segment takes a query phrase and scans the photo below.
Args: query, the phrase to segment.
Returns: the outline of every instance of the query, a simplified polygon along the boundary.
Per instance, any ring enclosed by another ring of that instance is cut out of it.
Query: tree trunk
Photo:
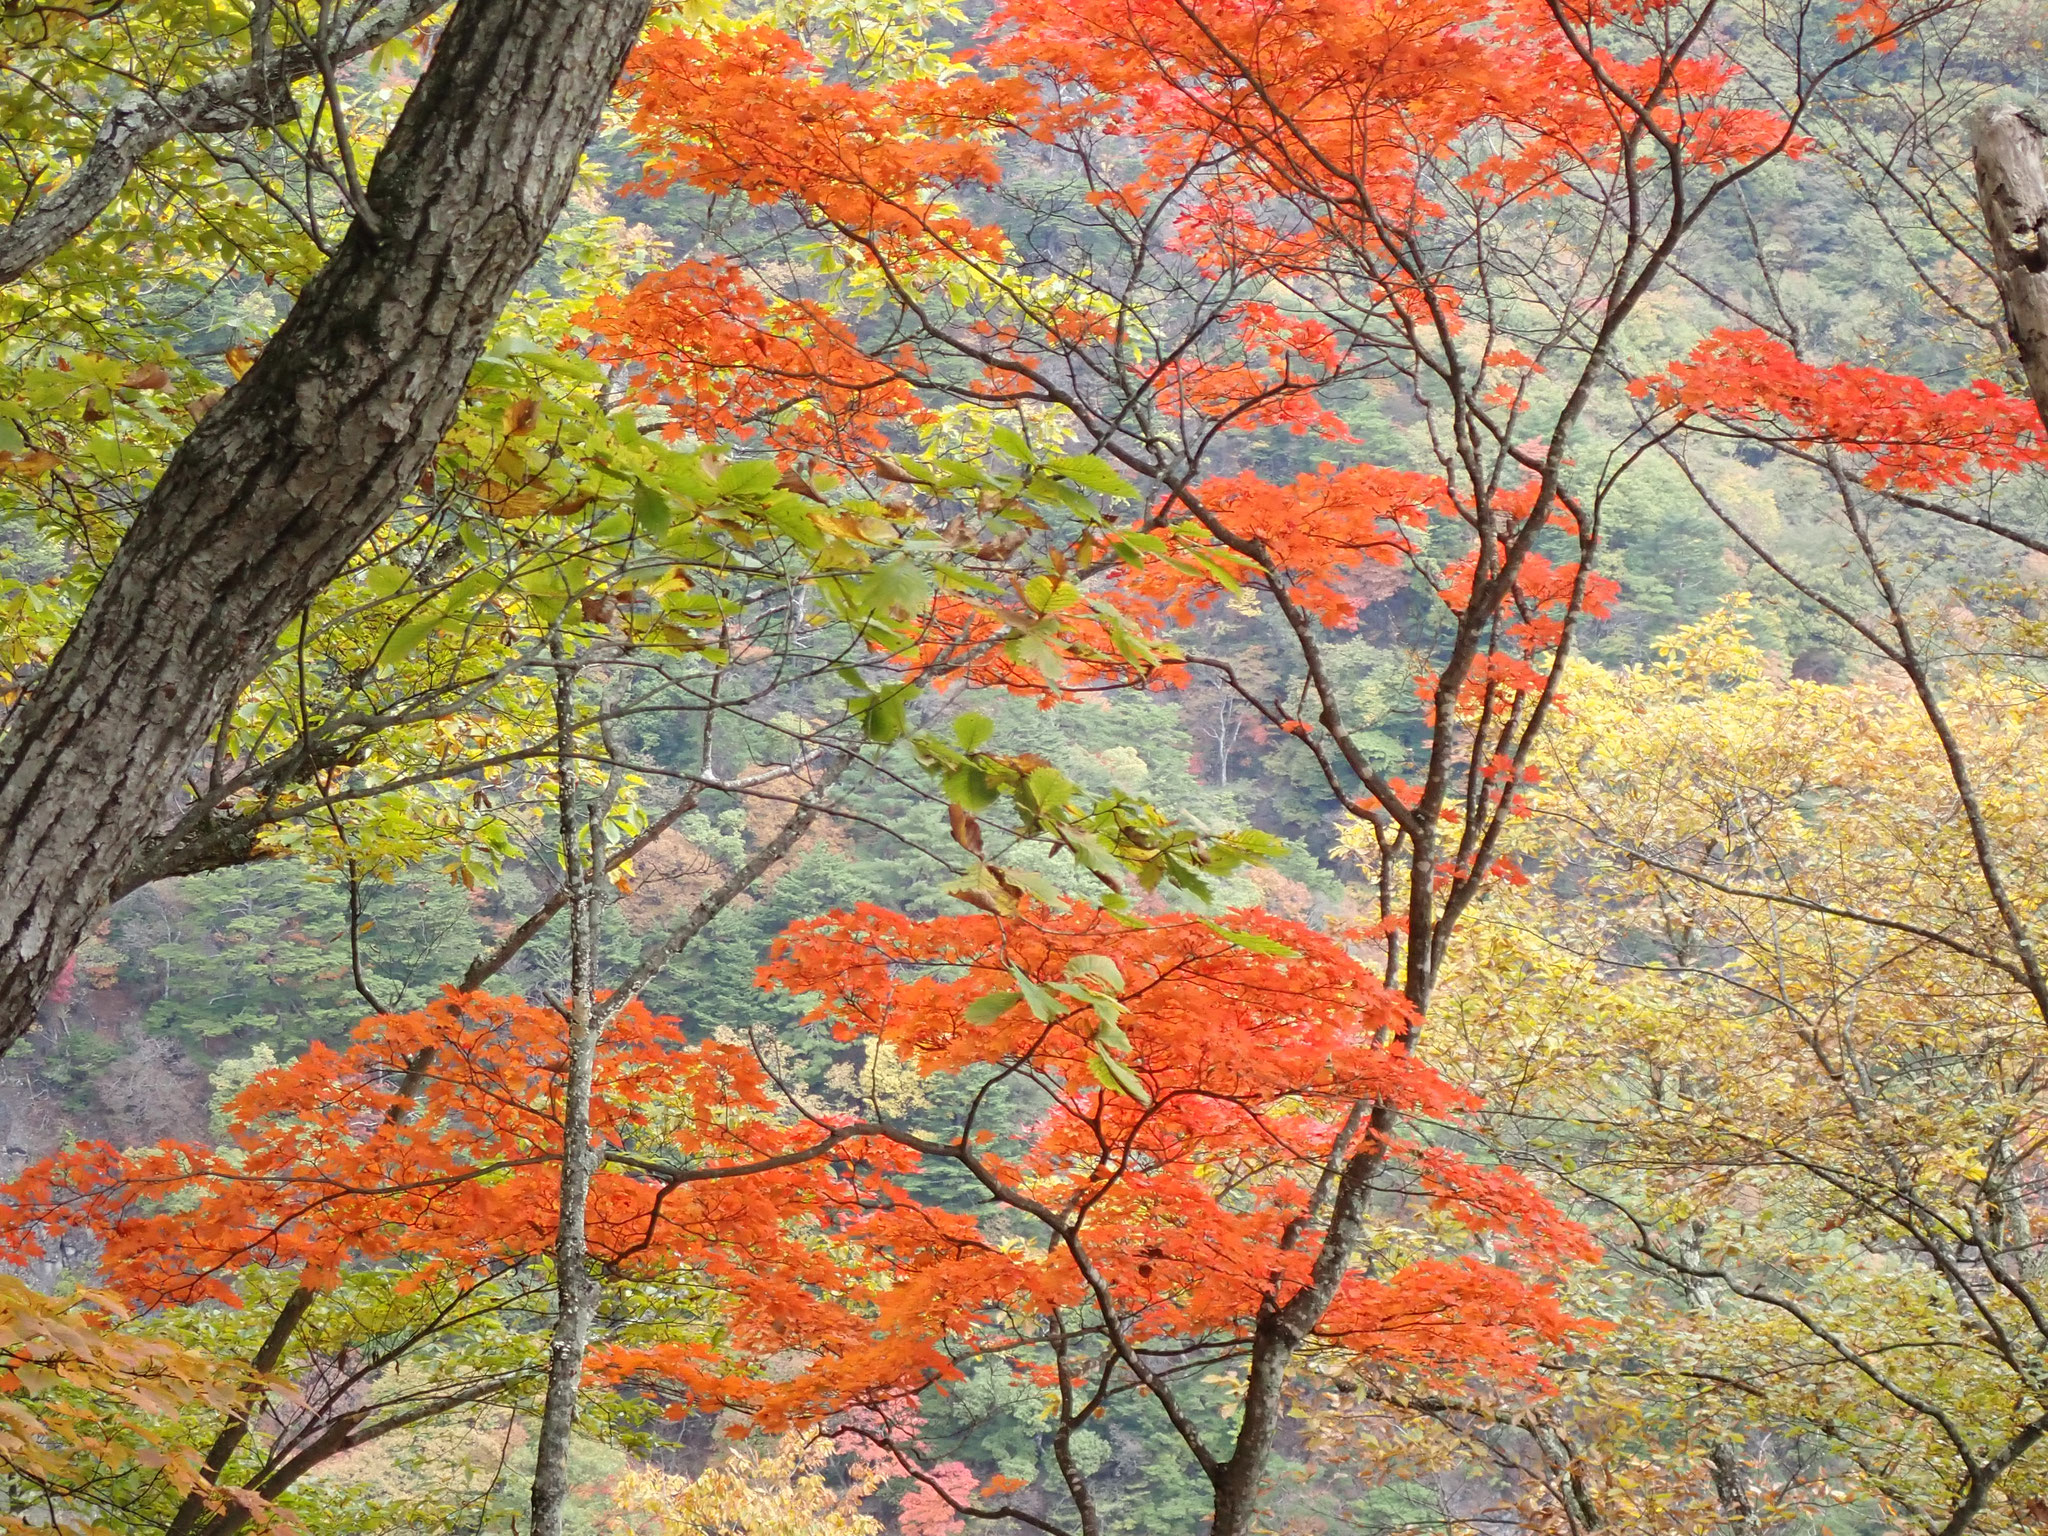
[[[227,702],[254,675],[275,637],[397,505],[427,465],[492,324],[556,218],[621,65],[644,20],[649,0],[462,0],[376,165],[366,195],[375,230],[360,218],[252,368],[179,447],[47,676],[10,717],[0,747],[0,1051],[30,1028],[38,1001],[158,820],[175,783]]]
[[[569,1485],[569,1452],[579,1403],[581,1379],[598,1300],[598,1283],[591,1269],[587,1238],[587,1212],[590,1184],[600,1161],[589,1127],[595,1052],[600,1032],[595,1021],[588,963],[592,912],[588,894],[579,894],[572,902],[571,948],[578,953],[568,1006],[567,1056],[560,1212],[554,1254],[557,1296],[548,1357],[548,1372],[530,1496],[531,1536],[562,1536]]]
[[[581,1378],[599,1295],[586,1240],[589,1189],[601,1161],[590,1130],[596,1055],[601,1033],[595,991],[597,906],[606,881],[605,818],[610,806],[579,793],[575,732],[576,667],[566,659],[559,636],[555,640],[557,826],[563,886],[570,914],[568,991],[559,1217],[554,1253],[557,1295],[548,1356],[548,1372],[530,1496],[530,1536],[562,1536],[569,1485],[569,1453],[579,1401]]]
[[[2048,150],[2048,130],[2029,109],[2006,107],[1986,114],[1975,127],[1974,160],[1979,204],[1985,219],[1998,284],[2003,301],[2008,333],[2017,352],[2044,431],[2048,431],[2048,170],[2044,170],[2044,150]]]

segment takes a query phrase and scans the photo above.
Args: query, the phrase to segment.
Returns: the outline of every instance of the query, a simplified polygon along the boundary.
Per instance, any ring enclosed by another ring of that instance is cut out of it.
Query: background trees
[[[1969,833],[1916,700],[1876,681],[1836,686],[1771,678],[1734,618],[1680,633],[1657,667],[1575,679],[1573,717],[1555,738],[1533,826],[1550,871],[1490,914],[1458,1006],[1439,1012],[1493,1077],[1501,1130],[1602,1216],[1628,1302],[1668,1319],[1585,1369],[1634,1400],[1678,1401],[1690,1422],[1695,1496],[1762,1519],[1824,1496],[1809,1469],[1842,1458],[1906,1520],[1957,1530],[1988,1510],[2023,1510],[2036,1495],[2024,1456],[2041,1431],[2029,1381],[2037,1240],[2029,1220],[2037,1039],[2023,975],[1998,953],[2004,933],[1974,887]],[[2039,698],[1990,668],[1951,679],[1961,738],[1996,779],[1984,788],[2019,890],[2032,890],[2024,817],[2033,755],[2017,746]],[[1593,1488],[1647,1457],[1592,1419],[1584,1472]]]
[[[1971,372],[1998,333],[1959,126],[1999,90],[2024,19],[1990,4],[1755,12],[1716,4],[1635,8],[1172,5],[990,13],[854,5],[662,16],[630,66],[620,129],[367,542],[300,593],[176,762],[109,888],[139,891],[56,982],[34,1069],[115,1132],[12,1187],[17,1254],[118,1278],[147,1309],[111,1335],[200,1347],[235,1393],[140,1422],[192,1476],[132,1465],[60,1497],[145,1529],[235,1529],[262,1500],[314,1522],[565,1525],[591,1436],[687,1458],[693,1414],[823,1430],[813,1449],[906,1532],[988,1517],[1031,1528],[1801,1529],[1827,1507],[1875,1530],[2027,1519],[2032,1442],[2028,1004],[2035,916],[2021,761],[2034,697],[2031,575],[2041,437],[2024,398]],[[298,119],[236,122],[205,170],[274,210],[182,245],[163,283],[35,269],[14,316],[25,407],[6,407],[10,703],[26,721],[193,418],[204,436],[280,352],[262,276],[311,274],[338,230],[379,261],[377,181],[350,177],[415,67],[403,49],[306,64],[398,14],[296,20],[267,9],[148,77],[167,98],[268,49],[303,75]],[[109,1090],[116,1029],[216,1084],[147,1131]],[[758,1516],[857,1517],[790,1471]],[[1682,624],[1751,586],[1750,637]],[[487,1469],[463,1479],[385,1475],[409,1457]],[[176,306],[243,326],[202,343]]]

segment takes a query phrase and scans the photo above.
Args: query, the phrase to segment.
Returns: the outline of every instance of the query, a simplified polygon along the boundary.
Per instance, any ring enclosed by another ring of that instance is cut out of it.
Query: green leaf
[[[1228,928],[1208,919],[1198,919],[1202,925],[1236,947],[1252,953],[1284,959],[1300,959],[1300,952],[1272,938],[1252,932]]]
[[[963,1011],[965,1022],[978,1026],[988,1026],[1025,999],[1019,992],[1004,990],[986,993],[969,1003]]]
[[[995,729],[993,721],[985,715],[970,712],[956,717],[953,723],[953,732],[962,749],[971,752],[976,751],[992,737]]]
[[[1112,540],[1112,548],[1126,563],[1135,566],[1142,566],[1147,556],[1163,555],[1168,547],[1165,540],[1154,534],[1140,531],[1132,531]]]
[[[394,666],[409,656],[418,645],[438,628],[442,616],[435,614],[407,623],[396,630],[382,649],[379,660],[382,665]]]
[[[782,472],[773,460],[749,460],[729,464],[717,477],[716,490],[721,497],[752,496],[765,496],[777,490]]]
[[[1026,582],[1023,592],[1026,601],[1035,612],[1048,614],[1061,612],[1073,607],[1084,599],[1079,588],[1068,582],[1041,574]]]
[[[635,487],[632,499],[633,514],[642,530],[651,538],[658,539],[665,534],[670,524],[673,508],[670,499],[652,487],[642,484]]]
[[[1099,989],[1114,995],[1120,995],[1124,987],[1124,980],[1118,966],[1107,956],[1096,954],[1083,954],[1070,957],[1065,969],[1067,976],[1073,979],[1098,983]]]
[[[913,684],[900,684],[875,693],[859,696],[849,701],[849,708],[861,721],[864,733],[870,741],[885,745],[901,737],[907,725],[907,704],[920,690]]]
[[[1034,769],[1025,783],[1033,808],[1043,811],[1061,808],[1068,804],[1077,787],[1056,769],[1049,767]]]
[[[912,560],[897,557],[877,567],[858,584],[860,603],[869,612],[916,612],[929,601],[933,589],[924,573]]]
[[[1129,1069],[1098,1045],[1090,1059],[1090,1071],[1104,1087],[1123,1094],[1148,1107],[1152,1101],[1142,1083]]]
[[[942,784],[948,799],[969,811],[981,811],[995,803],[999,797],[999,793],[986,774],[970,764],[947,772],[943,777]]]
[[[1049,990],[1025,975],[1013,962],[1008,968],[1022,995],[1034,1016],[1043,1022],[1050,1022],[1058,1018],[1063,1011],[1056,997]]]
[[[1047,460],[1047,467],[1064,478],[1091,491],[1123,499],[1136,499],[1140,494],[1137,488],[1101,459],[1093,456],[1057,456]]]
[[[377,599],[387,599],[406,585],[411,573],[404,568],[395,564],[385,563],[376,566],[364,573],[364,584]]]
[[[1057,908],[1065,898],[1059,888],[1042,875],[1032,871],[1015,868],[1005,868],[1004,873],[1010,884],[1032,896],[1047,906]]]

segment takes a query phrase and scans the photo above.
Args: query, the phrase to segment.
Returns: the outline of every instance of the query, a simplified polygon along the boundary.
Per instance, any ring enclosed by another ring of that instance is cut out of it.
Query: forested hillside
[[[592,1536],[1213,1536],[1998,1533],[2048,1529],[2048,938],[2048,19],[2034,0],[686,0],[0,0],[0,1533]]]

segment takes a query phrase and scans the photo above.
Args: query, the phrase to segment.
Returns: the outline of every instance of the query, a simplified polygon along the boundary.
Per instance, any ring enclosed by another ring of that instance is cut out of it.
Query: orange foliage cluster
[[[953,335],[951,388],[994,402],[1038,394],[1081,353],[1115,354],[1098,367],[1141,379],[1157,411],[1210,432],[1275,428],[1351,440],[1317,388],[1357,364],[1356,319],[1317,312],[1334,292],[1355,309],[1460,330],[1460,296],[1417,266],[1405,243],[1462,199],[1485,204],[1570,195],[1579,177],[1658,150],[1651,136],[1627,134],[1616,93],[1655,101],[1658,130],[1698,166],[1720,170],[1778,149],[1791,131],[1778,115],[1739,104],[1739,75],[1717,56],[1664,58],[1643,42],[1582,50],[1546,0],[1222,0],[1193,9],[1175,0],[1086,0],[1051,8],[1009,0],[947,76],[861,84],[772,28],[658,34],[637,53],[629,80],[648,193],[685,183],[710,194],[784,205],[903,310],[907,327]],[[706,439],[764,433],[772,447],[864,468],[904,429],[927,425],[935,359],[916,348],[868,343],[822,302],[769,296],[758,277],[722,261],[688,260],[587,317],[637,398],[667,408],[674,431]],[[1432,476],[1358,464],[1275,484],[1249,471],[1209,481],[1197,491],[1230,535],[1263,543],[1308,611],[1330,626],[1356,622],[1360,570],[1411,554],[1409,533],[1450,500]],[[1015,254],[1000,228],[974,215],[1014,162],[1042,170],[1054,158],[1087,184],[1071,217],[1110,226],[1223,285],[1213,313],[1194,304],[1187,335],[1116,308],[1107,292],[1077,304],[1004,267]],[[1073,684],[1146,671],[1099,606],[1076,606],[1024,647],[995,645],[1008,623],[998,605],[952,600],[921,660],[925,669],[1051,697]],[[1494,687],[1560,636],[1577,567],[1531,562],[1506,615],[1507,641],[1487,669]],[[1116,580],[1104,599],[1139,636],[1214,600],[1216,582],[1165,556]],[[1588,11],[1584,26],[1656,29],[1660,5],[1639,0]],[[1526,378],[1534,361],[1498,350],[1483,367]],[[1521,390],[1503,381],[1486,400],[1514,410]],[[1595,580],[1583,595],[1596,612],[1612,589]]]
[[[109,1287],[140,1305],[236,1302],[232,1279],[246,1265],[302,1271],[314,1285],[328,1283],[345,1264],[402,1262],[424,1274],[467,1278],[550,1251],[558,1218],[564,1025],[558,1013],[515,1000],[453,993],[422,1011],[369,1018],[342,1053],[316,1043],[298,1061],[262,1074],[226,1107],[234,1129],[222,1148],[173,1141],[131,1152],[92,1142],[27,1169],[11,1187],[0,1235],[10,1256],[35,1256],[63,1228],[90,1230],[103,1245],[101,1267]],[[714,1163],[758,1161],[819,1140],[817,1131],[783,1123],[761,1065],[742,1047],[692,1041],[635,1004],[609,1033],[601,1058],[592,1125],[613,1146],[655,1136],[668,1157]],[[589,1213],[591,1250],[602,1259],[769,1238],[793,1215],[846,1193],[812,1169],[765,1175],[747,1187],[717,1180],[690,1184],[655,1203],[655,1185],[616,1167],[597,1176]],[[435,1055],[411,1114],[396,1092],[415,1053],[430,1046]]]
[[[1356,4],[1331,0],[1244,0],[1192,9],[1169,0],[1093,0],[1056,7],[1001,5],[963,73],[870,87],[844,82],[792,38],[764,26],[701,37],[681,28],[656,35],[637,52],[628,83],[647,171],[638,189],[657,194],[682,181],[711,193],[792,205],[807,220],[838,231],[910,293],[941,261],[999,262],[1008,248],[1001,228],[966,217],[952,195],[1003,180],[997,151],[1006,138],[1072,146],[1106,134],[1131,146],[1143,167],[1122,185],[1096,185],[1084,200],[1104,217],[1149,218],[1172,199],[1170,248],[1206,267],[1281,278],[1325,276],[1333,251],[1370,249],[1380,297],[1419,315],[1426,292],[1384,245],[1443,214],[1418,180],[1423,166],[1456,161],[1466,193],[1495,201],[1565,194],[1573,169],[1605,168],[1652,145],[1625,147],[1614,92],[1658,100],[1659,127],[1703,167],[1726,167],[1774,149],[1790,131],[1777,115],[1720,104],[1736,73],[1720,60],[1582,56],[1539,0]],[[1154,381],[1171,406],[1346,435],[1303,389],[1337,361],[1329,330],[1262,302],[1241,302],[1216,317],[1210,340],[1228,342],[1234,357],[1175,351]],[[691,367],[747,367],[747,349],[720,335],[714,306],[678,303],[673,273],[592,317],[600,332],[634,339],[621,352],[671,394]],[[1054,349],[1129,333],[1098,315],[1054,317],[1047,340]],[[801,348],[761,363],[787,389],[811,360],[831,388],[844,388],[843,358],[812,358]],[[784,317],[806,336],[819,330],[817,314],[794,305]],[[997,365],[984,384],[998,396],[1020,386]],[[1017,349],[1023,333],[1002,321],[989,334]],[[1456,294],[1431,288],[1427,300],[1454,316]]]
[[[1496,616],[1498,635],[1510,648],[1491,648],[1477,653],[1459,679],[1452,711],[1459,720],[1497,719],[1516,698],[1540,695],[1549,684],[1552,672],[1540,659],[1560,646],[1567,624],[1577,615],[1606,618],[1619,591],[1618,583],[1575,562],[1555,562],[1533,548],[1524,555],[1510,590],[1499,601]],[[1451,563],[1440,596],[1453,613],[1464,615],[1471,606],[1479,570],[1477,551]],[[1434,726],[1444,709],[1442,677],[1427,672],[1417,679],[1417,694],[1425,703],[1425,720]],[[1576,531],[1568,513],[1552,512],[1549,521],[1567,531]],[[1511,790],[1499,785],[1494,793],[1511,796]],[[1490,770],[1483,775],[1490,780],[1500,777]]]
[[[1207,481],[1198,489],[1202,500],[1237,537],[1261,542],[1293,582],[1288,592],[1326,624],[1340,628],[1356,622],[1359,601],[1347,582],[1370,564],[1396,566],[1416,548],[1407,531],[1425,527],[1431,512],[1448,513],[1451,501],[1443,481],[1435,476],[1359,464],[1339,470],[1325,463],[1284,486],[1274,486],[1251,472]]]
[[[1009,123],[1032,96],[1022,81],[964,75],[945,82],[911,81],[882,92],[831,81],[824,62],[772,28],[755,27],[703,39],[681,29],[656,34],[637,50],[625,86],[637,108],[630,127],[648,156],[646,176],[636,189],[658,193],[681,180],[715,192],[741,192],[757,204],[795,197],[834,224],[896,247],[898,256],[955,249],[994,256],[1005,244],[1001,230],[964,219],[943,202],[938,189],[999,180],[997,165],[981,135]]]
[[[1911,492],[1964,485],[1979,473],[2048,467],[2048,438],[2031,403],[1984,379],[1944,394],[1913,377],[1850,364],[1817,365],[1799,358],[1787,344],[1763,332],[1721,330],[1699,343],[1684,361],[1632,384],[1632,392],[1668,410],[1714,418],[1747,435],[1765,435],[1806,450],[1827,444],[1867,461],[1864,478],[1870,486]]]
[[[925,922],[866,906],[796,926],[780,940],[764,976],[779,988],[819,996],[811,1016],[845,1038],[874,1037],[929,1074],[995,1067],[1028,1075],[1043,1105],[1021,1145],[968,1146],[993,1193],[1022,1198],[1076,1239],[1138,1339],[1241,1336],[1265,1297],[1303,1282],[1316,1245],[1288,1245],[1286,1231],[1306,1213],[1319,1170],[1368,1142],[1351,1109],[1370,1102],[1429,1117],[1449,1117],[1475,1102],[1402,1047],[1414,1020],[1407,1003],[1328,936],[1255,910],[1229,914],[1236,929],[1289,947],[1290,957],[1253,952],[1196,916],[1164,918],[1136,929],[1084,906],[1019,922],[986,916]],[[1534,1342],[1563,1338],[1573,1327],[1540,1275],[1595,1254],[1588,1239],[1511,1171],[1477,1167],[1446,1151],[1390,1145],[1390,1157],[1415,1163],[1419,1195],[1472,1232],[1488,1234],[1514,1269],[1462,1257],[1426,1259],[1373,1278],[1353,1273],[1319,1332],[1380,1360],[1457,1372],[1526,1368]],[[1108,957],[1120,972],[1129,1068],[1146,1091],[1143,1100],[1104,1088],[1093,1065],[1102,1031],[1096,1012],[1078,1004],[1047,1020],[1020,998],[987,1023],[967,1023],[967,1008],[995,993],[1015,996],[1015,972],[1046,982],[1072,974],[1083,956]],[[1086,1280],[1068,1250],[1010,1255],[1008,1273],[980,1269],[977,1303],[993,1314],[1024,1294],[1035,1306],[1083,1304]]]
[[[1180,686],[1187,680],[1185,667],[1161,654],[1143,662],[1132,657],[1129,641],[1120,647],[1118,631],[1141,644],[1151,639],[1156,616],[1150,603],[1129,601],[1121,589],[1112,587],[1099,602],[1048,615],[1035,615],[1023,608],[946,593],[939,594],[929,606],[927,638],[902,659],[906,674],[939,690],[958,685],[999,689],[1034,700],[1047,709],[1089,687],[1126,685],[1141,674],[1152,687]],[[1032,633],[1039,643],[1021,646],[1015,638],[1021,630]],[[1176,572],[1176,579],[1185,589],[1187,576]],[[1185,543],[1207,542],[1190,537]]]
[[[1357,240],[1361,191],[1380,209],[1407,209],[1411,227],[1442,212],[1415,185],[1418,165],[1461,157],[1476,130],[1501,129],[1498,148],[1473,160],[1461,183],[1466,193],[1503,200],[1561,194],[1574,168],[1611,168],[1623,151],[1619,115],[1603,78],[1639,95],[1665,66],[1656,56],[1627,62],[1599,48],[1586,57],[1563,34],[1553,9],[1537,0],[1377,0],[1244,0],[1190,7],[1167,0],[1086,0],[1050,10],[1011,2],[1000,7],[986,63],[1051,81],[1042,131],[1053,132],[1084,110],[1144,139],[1149,171],[1139,190],[1172,185],[1221,143],[1245,157],[1227,195],[1236,199],[1313,197],[1328,210],[1318,221],[1332,240]],[[1659,125],[1697,164],[1717,168],[1752,158],[1783,141],[1788,130],[1779,116],[1720,103],[1736,72],[1719,61],[1687,59],[1674,66],[1660,94]],[[1194,240],[1212,226],[1205,217],[1183,231]],[[1586,21],[1603,24],[1617,13],[1605,8]]]
[[[930,418],[914,386],[918,366],[910,357],[871,358],[847,326],[818,305],[774,298],[729,260],[712,259],[686,262],[643,279],[628,299],[604,298],[583,319],[602,334],[591,355],[629,369],[629,397],[668,410],[668,437],[761,439],[785,455],[808,451],[830,461],[862,460],[887,448],[886,426]]]
[[[800,924],[778,942],[762,984],[817,1000],[810,1018],[844,1043],[868,1038],[930,1076],[1010,1080],[1027,1101],[1003,1119],[917,1134],[879,1118],[803,1111],[780,1096],[754,1055],[628,1008],[601,1046],[593,1124],[608,1156],[591,1194],[592,1254],[625,1275],[670,1275],[726,1299],[721,1343],[641,1342],[596,1350],[592,1372],[663,1394],[681,1411],[744,1407],[772,1426],[894,1400],[955,1375],[952,1346],[1032,1332],[1031,1320],[1099,1298],[1140,1339],[1243,1337],[1265,1296],[1302,1278],[1314,1246],[1286,1240],[1325,1161],[1365,1147],[1359,1104],[1451,1117],[1472,1101],[1401,1048],[1412,1019],[1404,1003],[1332,939],[1254,911],[1231,916],[1268,954],[1193,916],[1135,926],[1081,907],[918,921],[869,907]],[[345,1266],[399,1263],[421,1275],[462,1279],[544,1259],[555,1240],[564,1063],[558,1015],[517,1001],[454,993],[426,1010],[367,1020],[352,1043],[264,1074],[229,1105],[234,1135],[222,1149],[173,1142],[133,1152],[89,1144],[37,1164],[8,1188],[0,1251],[19,1261],[68,1229],[93,1235],[110,1288],[144,1306],[235,1302],[234,1276],[254,1264],[330,1284]],[[1432,1372],[1523,1371],[1537,1346],[1572,1333],[1545,1276],[1593,1250],[1518,1178],[1431,1147],[1387,1146],[1417,1201],[1490,1238],[1498,1263],[1452,1249],[1347,1281],[1321,1333],[1371,1357]],[[1105,1088],[1095,1072],[1104,1024],[1086,1001],[1050,1011],[989,995],[1060,984],[1105,959],[1120,973],[1127,1062],[1150,1102]],[[952,1211],[913,1196],[906,1176],[928,1161],[964,1164],[996,1198],[984,1212]],[[434,1052],[414,1104],[396,1093],[407,1063]],[[810,1363],[796,1380],[771,1367],[793,1350]]]

